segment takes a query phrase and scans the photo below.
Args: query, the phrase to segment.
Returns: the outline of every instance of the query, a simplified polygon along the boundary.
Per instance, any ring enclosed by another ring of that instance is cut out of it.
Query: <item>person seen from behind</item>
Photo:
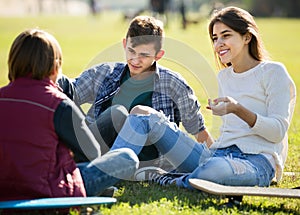
[[[30,29],[20,33],[13,42],[10,49],[8,60],[8,71],[9,84],[0,89],[0,116],[1,120],[0,129],[0,201],[55,197],[77,197],[101,195],[105,189],[115,184],[121,179],[130,179],[138,167],[139,162],[137,156],[129,149],[123,149],[113,150],[102,157],[99,145],[85,123],[84,117],[78,108],[60,89],[56,84],[57,77],[62,73],[62,53],[60,45],[52,35],[42,30],[36,29]]]

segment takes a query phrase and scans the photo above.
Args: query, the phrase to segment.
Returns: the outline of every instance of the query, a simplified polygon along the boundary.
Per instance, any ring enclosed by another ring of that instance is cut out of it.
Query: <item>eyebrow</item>
[[[128,50],[132,52],[136,53],[140,55],[147,56],[152,56],[152,54],[148,52],[145,52],[137,53],[136,50],[133,49],[135,48],[129,47],[128,46]]]
[[[229,32],[233,32],[232,31],[227,29],[223,31],[219,34],[224,34]],[[218,36],[215,34],[211,35],[214,36]]]
[[[136,51],[132,48],[130,47],[126,47],[129,48],[127,49],[133,52],[134,52]]]

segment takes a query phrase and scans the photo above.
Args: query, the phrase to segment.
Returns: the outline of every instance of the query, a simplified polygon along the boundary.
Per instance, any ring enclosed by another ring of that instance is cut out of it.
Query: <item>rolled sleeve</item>
[[[181,117],[182,123],[187,132],[192,134],[194,135],[201,131],[205,129],[204,120],[204,119],[200,111],[200,104],[197,99],[192,89],[183,81],[177,85],[175,98],[177,98],[176,103],[178,107]]]
[[[290,123],[286,120],[282,119],[281,118],[280,116],[276,117],[265,117],[258,114],[257,115],[257,120],[254,126],[253,128],[252,126],[252,131],[268,140],[269,141],[273,143],[278,143],[282,141],[285,136],[287,130]]]

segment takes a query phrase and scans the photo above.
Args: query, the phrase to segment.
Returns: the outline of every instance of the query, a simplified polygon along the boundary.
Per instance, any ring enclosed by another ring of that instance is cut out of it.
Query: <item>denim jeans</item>
[[[126,147],[131,149],[138,154],[146,141],[150,142],[155,145],[158,149],[178,171],[188,173],[176,180],[178,186],[192,189],[188,181],[189,178],[196,178],[203,179],[226,185],[261,186],[269,186],[271,181],[274,176],[274,170],[269,162],[263,155],[257,154],[246,154],[240,151],[238,147],[234,145],[230,147],[214,150],[210,149],[204,144],[200,144],[179,129],[175,123],[170,123],[162,113],[147,115],[129,115],[112,148],[113,149]]]
[[[105,110],[98,118],[95,123],[90,124],[89,127],[96,139],[99,143],[101,148],[101,153],[104,154],[109,151],[112,146],[128,115],[128,111],[124,106],[120,105],[113,105]],[[145,146],[139,154],[138,156],[141,161],[145,161],[144,163],[151,163],[146,161],[150,161],[158,158],[159,154],[154,144],[149,146]]]
[[[109,150],[113,144],[127,117],[128,116],[128,112],[124,106],[119,105],[115,105],[108,108],[102,113],[100,114],[95,123],[89,124],[89,127],[96,139],[100,145],[102,154],[103,154],[109,151]]]
[[[87,195],[88,196],[95,196],[99,195],[107,188],[114,185],[120,180],[131,180],[133,176],[139,165],[139,161],[137,155],[131,150],[127,148],[122,148],[124,149],[119,149],[110,151],[102,156],[90,162],[80,163],[77,164],[82,176]]]

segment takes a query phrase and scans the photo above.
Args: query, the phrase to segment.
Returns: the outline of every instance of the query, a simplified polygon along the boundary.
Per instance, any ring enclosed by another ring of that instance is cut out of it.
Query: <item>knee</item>
[[[122,105],[114,105],[112,106],[111,107],[111,112],[112,116],[115,116],[119,118],[125,118],[125,120],[128,115],[128,112],[126,108]]]
[[[124,160],[124,163],[130,163],[130,164],[133,168],[134,172],[138,169],[139,165],[139,161],[138,157],[134,151],[132,149],[128,148],[118,148],[120,149],[116,149],[109,152],[113,153],[117,153],[119,157],[123,160]]]
[[[111,115],[113,124],[116,131],[120,131],[125,121],[128,116],[128,112],[126,108],[124,106],[120,105],[115,105],[111,107]]]
[[[142,106],[140,105],[136,105],[138,106],[135,106],[131,109],[130,114],[140,114],[142,110]]]

